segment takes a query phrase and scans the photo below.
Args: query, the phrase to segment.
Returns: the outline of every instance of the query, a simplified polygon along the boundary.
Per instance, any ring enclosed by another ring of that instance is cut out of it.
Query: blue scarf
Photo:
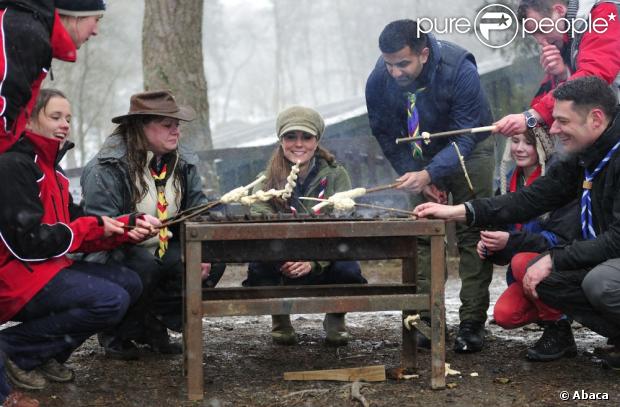
[[[591,197],[591,190],[593,185],[592,181],[596,177],[609,161],[612,155],[617,151],[620,146],[620,141],[614,145],[600,162],[591,174],[587,168],[585,170],[585,178],[583,184],[583,191],[581,199],[581,217],[582,237],[586,240],[590,240],[596,238],[596,233],[594,229],[594,224],[592,212]]]

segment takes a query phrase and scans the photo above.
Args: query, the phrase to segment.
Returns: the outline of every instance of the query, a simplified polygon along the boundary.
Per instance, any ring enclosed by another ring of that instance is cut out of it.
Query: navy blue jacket
[[[366,99],[370,126],[386,157],[398,174],[426,169],[429,173],[433,184],[441,183],[441,179],[450,175],[460,167],[455,149],[450,145],[452,141],[456,142],[462,155],[467,158],[477,143],[487,138],[490,133],[435,139],[428,145],[423,145],[423,159],[413,159],[411,143],[395,144],[395,138],[407,137],[407,103],[406,92],[413,92],[420,88],[427,88],[417,96],[417,104],[420,120],[420,132],[436,132],[490,125],[493,119],[487,99],[481,86],[474,56],[463,48],[449,42],[436,40],[433,35],[428,34],[430,56],[417,80],[406,88],[401,88],[389,74],[382,58],[379,59],[366,84]]]

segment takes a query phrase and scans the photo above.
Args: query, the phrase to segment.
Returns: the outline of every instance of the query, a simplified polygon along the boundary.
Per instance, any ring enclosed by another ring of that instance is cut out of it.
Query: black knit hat
[[[104,14],[106,7],[105,0],[55,0],[55,4],[58,14],[78,17],[100,15]]]

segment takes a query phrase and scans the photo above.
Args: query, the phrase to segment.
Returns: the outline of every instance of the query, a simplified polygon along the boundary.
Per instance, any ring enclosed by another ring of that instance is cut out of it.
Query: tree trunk
[[[209,122],[209,107],[207,95],[207,84],[204,71],[202,44],[203,0],[145,0],[145,5],[142,40],[143,49],[142,53],[143,63],[144,86],[146,90],[169,89],[174,93],[179,103],[193,107],[197,113],[197,119],[184,127],[183,132],[186,142],[197,151],[212,149],[212,143]]]

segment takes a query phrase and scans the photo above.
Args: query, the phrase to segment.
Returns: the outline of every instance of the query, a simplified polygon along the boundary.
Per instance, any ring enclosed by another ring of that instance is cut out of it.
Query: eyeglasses
[[[316,136],[307,133],[303,133],[299,134],[299,136],[295,133],[287,133],[282,136],[283,140],[287,142],[294,142],[298,140],[300,138],[304,141],[306,142],[312,140],[316,138]]]

